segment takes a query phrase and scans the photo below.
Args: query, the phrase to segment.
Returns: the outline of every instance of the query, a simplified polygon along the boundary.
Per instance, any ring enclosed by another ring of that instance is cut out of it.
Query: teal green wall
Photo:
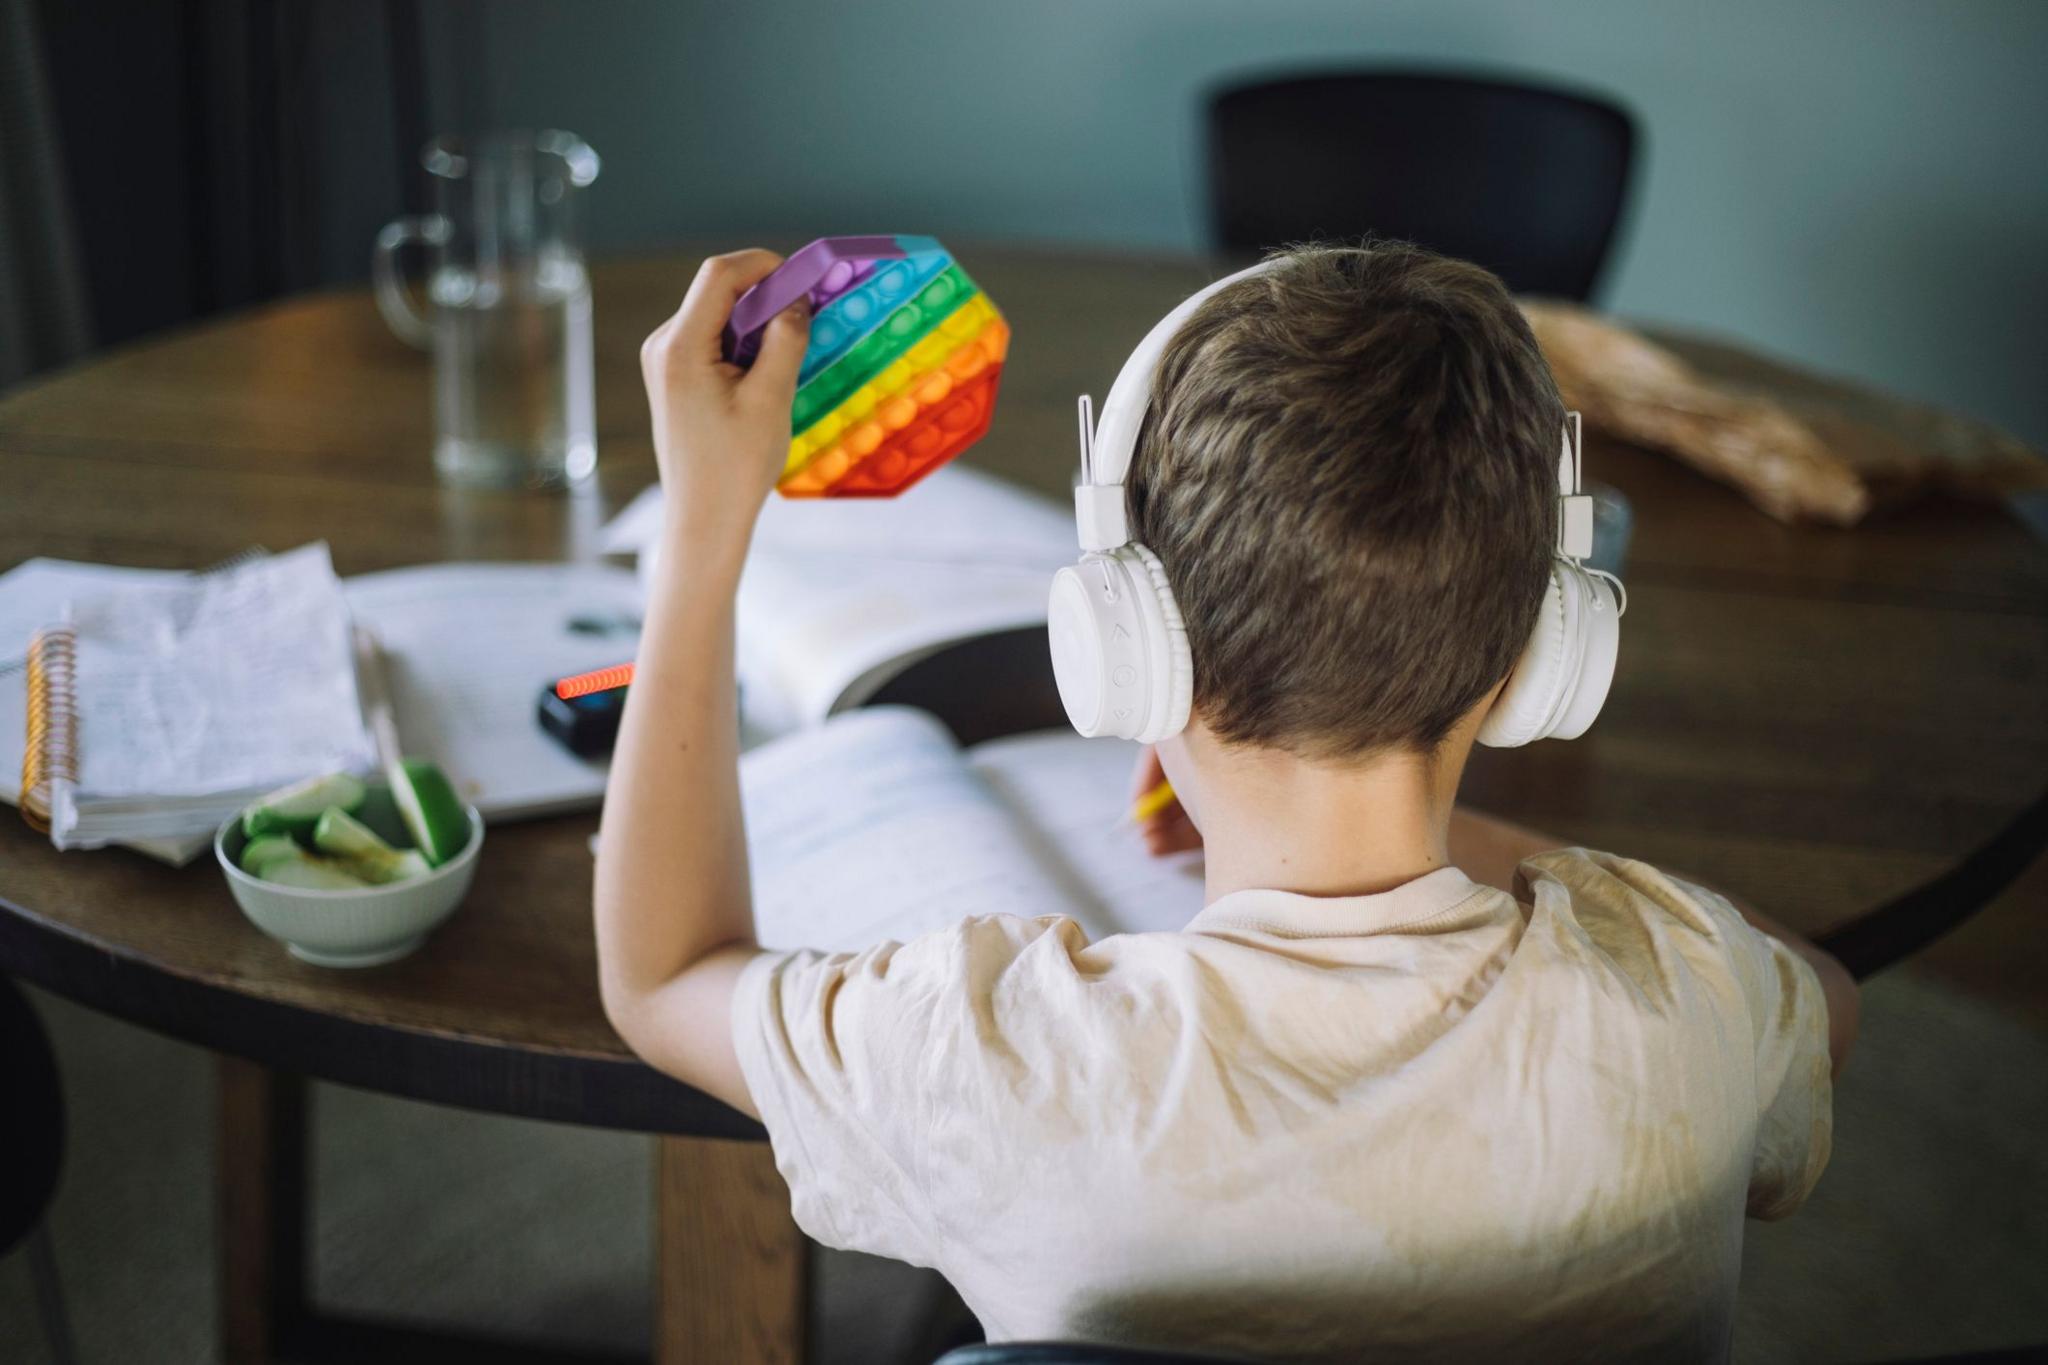
[[[1359,62],[1412,62],[1529,75],[1611,94],[1635,110],[1647,140],[1636,200],[1605,296],[1620,313],[1711,330],[1997,420],[2048,449],[2048,4],[2017,0],[1867,0],[1863,3],[1397,2],[1162,0],[910,0],[598,4],[561,2],[485,6],[447,21],[435,68],[450,77],[439,114],[574,128],[607,158],[591,202],[594,240],[607,249],[652,245],[685,233],[806,235],[883,229],[1178,250],[1202,244],[1197,113],[1204,88],[1242,72]]]

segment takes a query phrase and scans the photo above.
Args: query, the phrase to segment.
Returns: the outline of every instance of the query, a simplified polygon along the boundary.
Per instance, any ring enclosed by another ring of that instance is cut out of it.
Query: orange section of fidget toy
[[[986,431],[992,416],[996,385],[1011,333],[998,314],[925,373],[914,377],[863,421],[851,427],[778,483],[779,491],[789,497],[882,496],[897,492],[973,443]]]
[[[991,426],[1001,366],[990,366],[973,379],[955,388],[949,399],[918,420],[837,481],[821,490],[824,497],[883,497],[899,493],[977,441]]]

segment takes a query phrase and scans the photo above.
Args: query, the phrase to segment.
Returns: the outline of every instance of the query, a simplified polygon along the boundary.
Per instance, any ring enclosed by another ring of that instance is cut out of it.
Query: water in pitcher
[[[590,290],[580,259],[540,260],[535,269],[496,276],[448,265],[434,272],[429,281],[435,352],[436,468],[446,482],[471,486],[508,487],[556,486],[582,480],[595,469]]]

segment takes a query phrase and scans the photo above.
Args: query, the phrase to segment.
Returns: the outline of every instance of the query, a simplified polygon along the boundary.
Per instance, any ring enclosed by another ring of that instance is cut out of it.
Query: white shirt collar
[[[1347,937],[1399,931],[1439,917],[1481,894],[1505,894],[1474,882],[1456,867],[1445,866],[1382,893],[1354,896],[1313,896],[1271,889],[1247,889],[1225,895],[1201,910],[1186,926],[1189,933],[1247,930],[1287,937]]]

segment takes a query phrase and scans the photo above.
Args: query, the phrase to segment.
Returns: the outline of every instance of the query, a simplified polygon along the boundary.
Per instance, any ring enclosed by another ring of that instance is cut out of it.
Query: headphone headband
[[[1163,352],[1186,319],[1212,296],[1236,282],[1271,270],[1273,261],[1264,261],[1205,285],[1174,308],[1148,331],[1121,369],[1104,402],[1093,436],[1093,483],[1103,486],[1121,486],[1125,479],[1149,402],[1152,384]]]
[[[1080,733],[1154,743],[1178,733],[1187,722],[1192,696],[1192,663],[1187,634],[1163,565],[1149,549],[1130,540],[1124,486],[1164,350],[1193,312],[1232,283],[1271,270],[1286,258],[1276,257],[1226,276],[1193,293],[1148,330],[1117,374],[1097,423],[1085,394],[1078,402],[1082,476],[1074,491],[1080,562],[1057,571],[1048,601],[1048,635],[1056,683],[1069,718]],[[1620,612],[1626,605],[1617,579],[1579,563],[1592,549],[1592,499],[1580,490],[1580,417],[1571,412],[1563,425],[1559,460],[1557,541],[1545,598],[1529,640],[1479,732],[1480,743],[1511,746],[1551,735],[1575,738],[1592,722],[1607,694],[1614,668]]]
[[[1282,258],[1274,257],[1229,274],[1195,291],[1151,327],[1127,359],[1108,392],[1098,420],[1093,420],[1088,396],[1080,398],[1081,482],[1075,490],[1077,522],[1082,549],[1094,552],[1108,551],[1129,542],[1123,488],[1149,403],[1158,363],[1182,324],[1211,297],[1235,283],[1271,271]],[[1557,552],[1577,561],[1592,553],[1592,500],[1581,492],[1581,424],[1578,412],[1569,412],[1563,431],[1559,467],[1559,519]]]

